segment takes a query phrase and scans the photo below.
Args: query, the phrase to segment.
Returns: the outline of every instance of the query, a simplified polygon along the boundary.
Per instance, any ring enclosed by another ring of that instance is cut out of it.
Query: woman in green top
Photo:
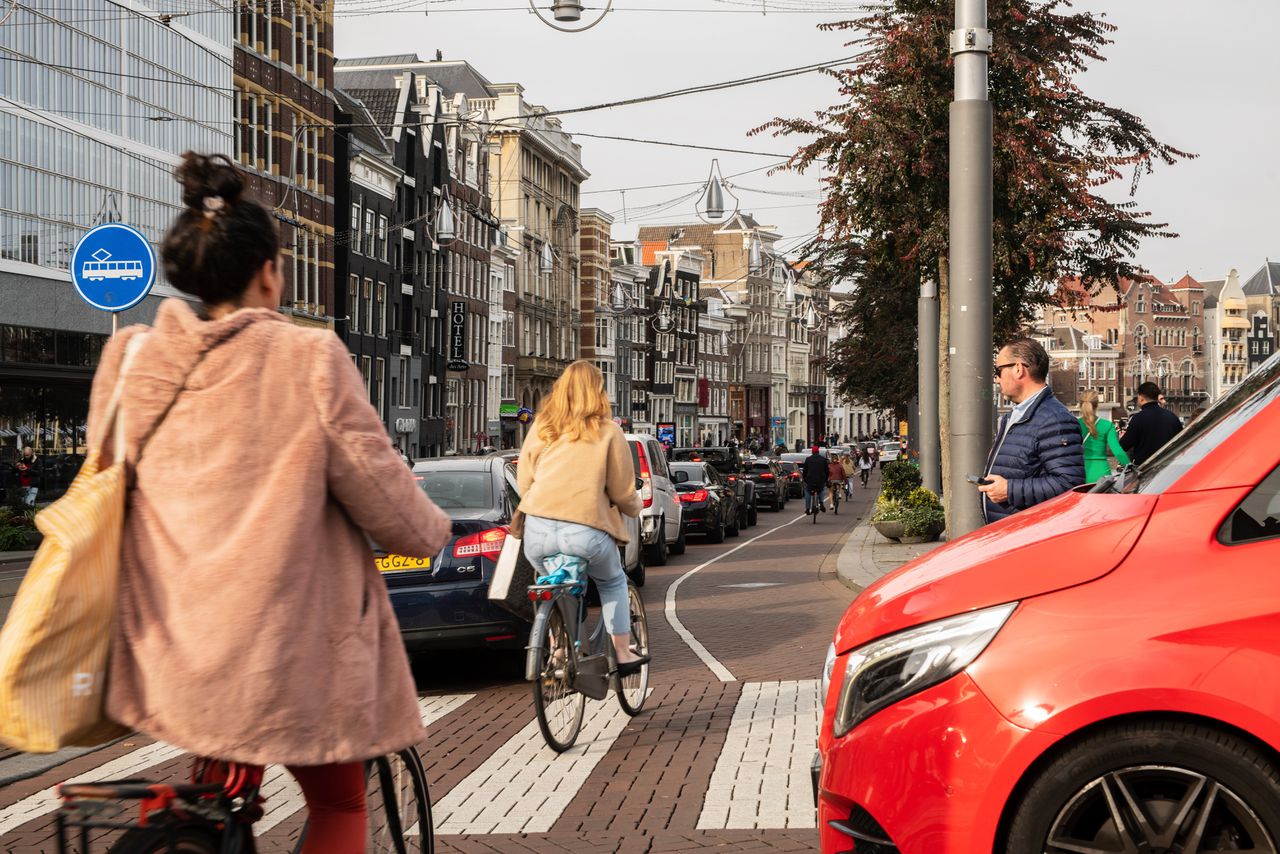
[[[1086,483],[1093,483],[1105,476],[1111,474],[1111,466],[1108,460],[1108,448],[1121,467],[1128,465],[1130,460],[1120,445],[1114,425],[1106,419],[1099,419],[1097,415],[1097,406],[1099,397],[1096,391],[1089,390],[1082,393],[1080,397],[1080,421],[1083,439],[1083,446]]]

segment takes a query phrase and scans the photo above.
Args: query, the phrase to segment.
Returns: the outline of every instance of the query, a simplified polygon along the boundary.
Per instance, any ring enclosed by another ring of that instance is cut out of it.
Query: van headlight
[[[835,715],[833,728],[835,737],[842,737],[858,724],[878,711],[926,688],[944,681],[970,665],[991,642],[1017,606],[1017,601],[1003,605],[963,614],[918,626],[869,643],[850,652],[847,659],[843,684]]]

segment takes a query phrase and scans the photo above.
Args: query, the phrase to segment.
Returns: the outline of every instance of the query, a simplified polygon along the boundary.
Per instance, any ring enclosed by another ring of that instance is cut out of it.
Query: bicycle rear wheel
[[[620,705],[626,714],[633,717],[641,711],[648,693],[649,665],[645,664],[637,674],[617,677],[617,694]],[[639,591],[634,585],[628,584],[628,594],[630,613],[630,627],[633,645],[639,655],[649,655],[649,639],[646,612]]]
[[[540,729],[548,745],[557,752],[564,752],[573,745],[580,731],[585,707],[585,696],[573,689],[574,641],[559,609],[554,602],[542,605],[549,610],[546,620],[539,625],[533,643],[539,654],[536,677],[533,686],[536,715]]]
[[[185,854],[219,854],[222,850],[222,833],[209,821],[199,818],[181,818],[174,814],[164,811],[150,816],[146,827],[129,829],[109,850],[108,854]]]
[[[368,851],[374,854],[434,854],[434,838],[429,795],[423,765],[415,748],[409,748],[402,751],[377,758],[369,763],[367,788],[368,816]]]

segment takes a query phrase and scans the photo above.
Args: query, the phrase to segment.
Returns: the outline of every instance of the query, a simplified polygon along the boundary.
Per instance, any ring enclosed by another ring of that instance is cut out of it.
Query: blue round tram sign
[[[105,223],[89,230],[78,242],[72,256],[71,269],[72,281],[80,297],[95,308],[113,313],[123,311],[141,302],[149,292],[155,280],[156,260],[152,247],[142,234],[130,226],[120,223]]]

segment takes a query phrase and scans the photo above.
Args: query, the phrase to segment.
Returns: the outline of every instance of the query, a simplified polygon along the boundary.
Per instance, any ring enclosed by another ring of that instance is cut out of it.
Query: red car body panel
[[[858,850],[851,839],[827,824],[848,817],[855,805],[873,816],[903,854],[992,852],[1014,793],[1045,754],[1091,727],[1125,716],[1192,716],[1240,731],[1268,748],[1280,764],[1280,538],[1224,546],[1217,536],[1222,523],[1256,485],[1280,465],[1280,399],[1274,398],[1248,418],[1208,428],[1232,432],[1186,471],[1155,473],[1173,481],[1157,495],[1074,492],[991,525],[908,564],[863,592],[848,610],[836,631],[836,659],[822,719],[819,827],[823,852]],[[1019,606],[982,654],[963,672],[880,710],[837,740],[831,730],[848,651],[880,637],[937,619],[1016,600]]]
[[[1138,538],[1157,499],[1153,495],[1093,495],[1083,492],[1072,492],[974,532],[909,563],[869,587],[852,604],[838,625],[835,637],[837,651],[844,652],[876,638],[926,622],[1091,581],[1111,571],[1123,559]]]

